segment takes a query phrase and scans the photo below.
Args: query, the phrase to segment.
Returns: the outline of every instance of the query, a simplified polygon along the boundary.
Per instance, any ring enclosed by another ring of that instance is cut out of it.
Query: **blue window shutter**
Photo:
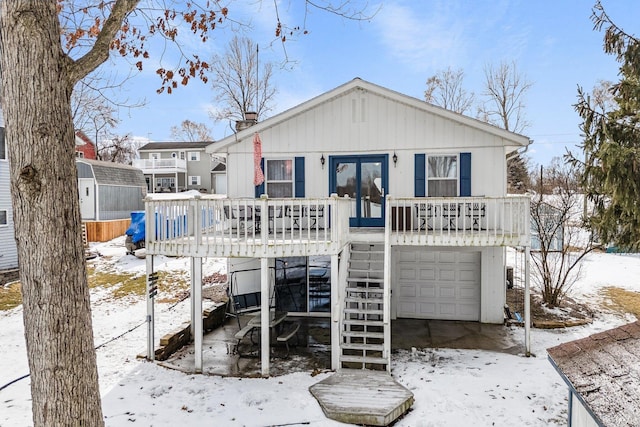
[[[426,193],[426,158],[425,154],[415,154],[415,169],[414,173],[415,177],[414,197],[425,197]]]
[[[305,198],[305,157],[295,157],[295,178],[294,182],[295,198]]]
[[[255,186],[255,196],[256,198],[260,198],[265,192],[265,182],[263,182],[263,183],[257,186]],[[260,166],[262,170],[265,175],[265,180],[266,178],[266,172],[264,167],[265,161],[264,163],[264,158],[261,158]]]
[[[460,153],[460,197],[467,197],[471,196],[471,153]]]

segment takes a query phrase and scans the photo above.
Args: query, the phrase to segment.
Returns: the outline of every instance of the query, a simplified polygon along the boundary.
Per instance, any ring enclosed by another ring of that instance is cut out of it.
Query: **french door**
[[[350,220],[350,227],[384,227],[385,197],[388,184],[388,155],[339,156],[329,156],[330,178],[330,193],[335,193],[340,197],[348,195],[352,202]]]

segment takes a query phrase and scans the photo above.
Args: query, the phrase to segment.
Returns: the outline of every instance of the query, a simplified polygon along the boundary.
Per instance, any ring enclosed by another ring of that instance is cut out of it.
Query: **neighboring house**
[[[214,187],[212,181],[212,170],[218,163],[213,163],[210,156],[205,152],[205,148],[213,142],[202,141],[204,142],[151,142],[138,149],[139,159],[134,160],[133,165],[143,171],[147,184],[147,190],[151,193],[172,193],[190,190],[196,190],[206,193],[211,193]]]
[[[573,341],[548,349],[549,360],[569,387],[568,414],[568,427],[640,426],[640,340],[640,322],[636,321],[632,323]]]
[[[79,130],[75,132],[75,143],[76,157],[91,160],[97,160],[96,148],[95,144],[83,131]]]
[[[10,190],[10,179],[8,157],[7,149],[5,139],[5,131],[2,111],[0,108],[0,272],[18,268],[18,260],[16,243],[14,233],[13,215]]]
[[[533,196],[533,208],[538,210],[532,215],[531,222],[531,249],[539,252],[542,248],[542,243],[545,242],[545,252],[562,252],[564,248],[565,217],[567,213],[560,209],[545,201],[540,200],[539,196]]]
[[[227,158],[227,188],[225,200],[203,196],[189,200],[157,200],[146,202],[147,217],[157,215],[147,236],[147,255],[190,255],[196,267],[203,257],[228,257],[231,290],[237,301],[259,301],[263,314],[272,308],[301,316],[325,316],[331,318],[332,368],[353,367],[391,369],[391,322],[398,318],[461,320],[500,324],[504,322],[506,246],[530,247],[529,196],[507,196],[506,155],[529,145],[530,139],[356,78],[346,84],[208,146],[206,153]],[[269,335],[263,316],[262,373],[269,373]],[[201,369],[201,338],[195,329],[196,369]],[[193,286],[198,287],[200,270],[194,266]],[[193,293],[198,308],[198,293]]]

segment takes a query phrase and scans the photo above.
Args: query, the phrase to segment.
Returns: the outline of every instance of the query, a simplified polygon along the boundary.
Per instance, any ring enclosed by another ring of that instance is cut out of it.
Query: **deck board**
[[[414,400],[413,393],[394,380],[388,372],[381,371],[343,369],[335,374],[310,387],[310,391],[318,401],[327,417],[342,422],[357,424],[385,426],[391,423],[406,412],[411,406]]]

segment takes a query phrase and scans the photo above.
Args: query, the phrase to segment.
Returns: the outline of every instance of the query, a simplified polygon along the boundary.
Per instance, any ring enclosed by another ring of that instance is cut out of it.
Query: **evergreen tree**
[[[614,102],[606,106],[599,103],[579,88],[576,109],[583,120],[581,127],[585,137],[581,147],[585,153],[582,160],[569,154],[569,160],[576,164],[584,163],[582,183],[590,200],[595,204],[594,215],[587,220],[593,231],[599,236],[602,243],[613,243],[627,249],[640,249],[640,40],[614,24],[598,0],[594,6],[591,18],[594,23],[594,29],[600,31],[604,26],[604,52],[615,56],[620,65],[620,81],[611,88]]]

